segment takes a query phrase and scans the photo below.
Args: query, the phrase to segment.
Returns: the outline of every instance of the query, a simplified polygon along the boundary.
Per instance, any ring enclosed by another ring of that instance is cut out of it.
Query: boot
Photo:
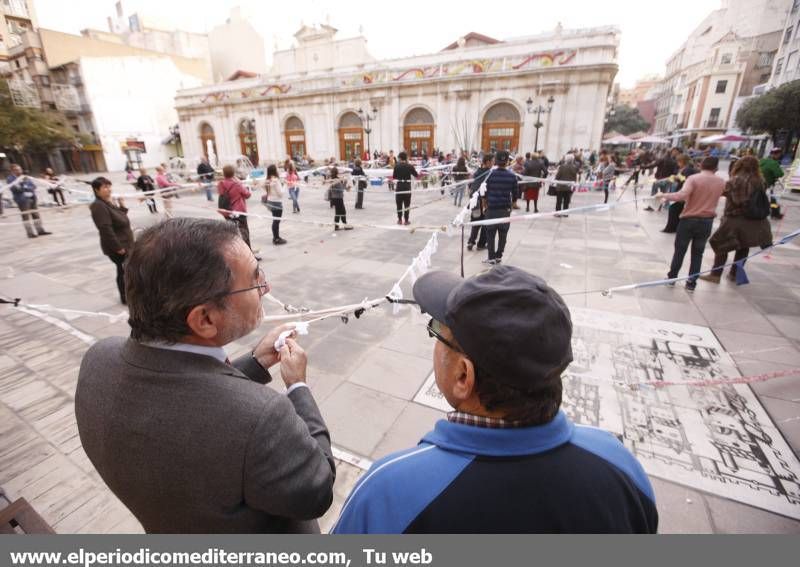
[[[699,279],[710,283],[719,284],[721,279],[721,274],[717,273],[710,273],[712,274],[707,274],[699,276]]]

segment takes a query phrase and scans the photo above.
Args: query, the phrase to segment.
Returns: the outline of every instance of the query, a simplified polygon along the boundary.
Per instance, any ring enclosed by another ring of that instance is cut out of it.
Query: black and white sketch
[[[574,326],[573,348],[574,360],[564,377],[564,410],[577,423],[600,427],[614,433],[641,461],[648,474],[791,517],[800,519],[800,463],[749,387],[744,384],[700,385],[695,383],[741,376],[735,365],[709,328],[584,309],[571,309]],[[445,411],[451,409],[438,391],[431,374],[413,401]],[[658,387],[666,383],[679,385]]]

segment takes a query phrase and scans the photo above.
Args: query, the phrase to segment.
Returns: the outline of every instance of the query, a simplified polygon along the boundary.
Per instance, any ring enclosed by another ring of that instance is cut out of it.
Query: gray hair
[[[567,154],[566,156],[565,154],[564,160],[566,164],[573,163],[575,158],[573,154]]]
[[[145,229],[134,245],[128,259],[125,271],[125,283],[132,339],[159,341],[174,343],[192,333],[186,322],[189,312],[198,305],[209,302],[222,306],[225,294],[230,290],[233,276],[225,257],[225,249],[240,236],[237,225],[231,222],[193,218],[174,218]]]

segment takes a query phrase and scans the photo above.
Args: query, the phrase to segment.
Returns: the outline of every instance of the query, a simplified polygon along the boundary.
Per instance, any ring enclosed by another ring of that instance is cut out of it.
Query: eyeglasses
[[[461,354],[465,354],[463,350],[455,346],[454,344],[443,337],[441,331],[441,323],[433,318],[431,318],[427,326],[428,333],[431,338],[435,338],[440,341],[452,350],[453,350]]]
[[[265,295],[270,292],[270,285],[267,280],[263,269],[259,268],[257,270],[257,284],[253,286],[245,288],[224,293],[219,296],[220,297],[246,292],[255,289],[259,289],[259,295],[263,297]]]

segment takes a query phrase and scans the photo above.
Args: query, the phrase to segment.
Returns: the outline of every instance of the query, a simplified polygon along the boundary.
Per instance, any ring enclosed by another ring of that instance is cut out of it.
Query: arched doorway
[[[216,161],[218,155],[217,151],[215,135],[213,128],[210,124],[203,122],[200,126],[200,138],[203,156],[212,163]]]
[[[364,147],[363,134],[363,127],[360,117],[354,112],[347,112],[340,118],[339,127],[339,136],[340,160],[347,161],[360,157]]]
[[[259,163],[259,158],[255,125],[255,119],[244,119],[240,121],[238,130],[241,154],[247,157],[253,165],[257,167]]]
[[[519,112],[511,103],[501,102],[495,104],[488,109],[484,117],[482,125],[482,143],[481,148],[485,151],[498,150],[515,151],[519,149],[519,135],[521,119]]]
[[[286,151],[288,156],[293,159],[297,157],[301,158],[306,155],[306,148],[304,126],[303,122],[297,116],[291,116],[286,121],[284,130],[285,130]]]
[[[418,107],[409,111],[404,120],[403,136],[404,144],[404,149],[408,152],[410,156],[415,157],[423,154],[430,155],[434,147],[434,119],[430,112],[424,108]]]

